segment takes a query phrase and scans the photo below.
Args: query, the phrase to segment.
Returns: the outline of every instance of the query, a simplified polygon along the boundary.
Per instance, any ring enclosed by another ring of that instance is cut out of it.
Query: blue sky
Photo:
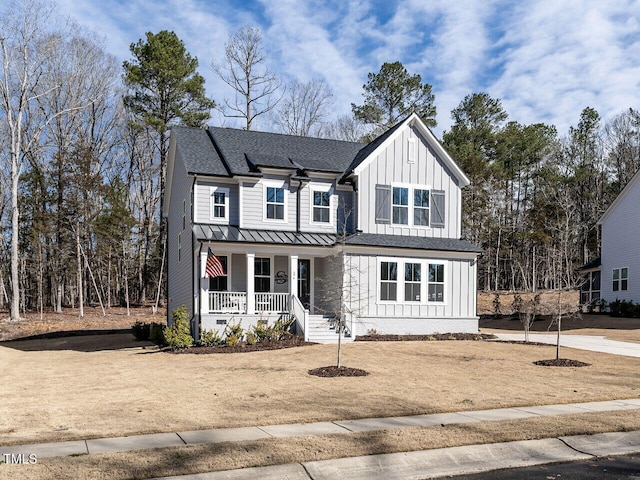
[[[335,93],[334,114],[350,113],[350,104],[362,102],[362,87],[369,72],[377,72],[383,62],[401,61],[411,73],[420,73],[424,82],[432,84],[438,113],[435,132],[438,136],[451,125],[450,111],[469,93],[483,92],[500,99],[511,119],[525,124],[542,122],[557,125],[560,134],[567,133],[569,126],[577,124],[581,110],[587,106],[595,108],[605,120],[629,108],[640,108],[640,0],[323,0],[54,0],[61,15],[69,15],[104,39],[106,49],[120,61],[131,59],[128,45],[142,38],[147,31],[173,30],[183,40],[188,51],[200,61],[199,72],[206,78],[207,94],[219,102],[231,93],[212,71],[210,64],[221,61],[228,36],[243,27],[260,27],[273,70],[286,80],[324,79]],[[211,124],[235,126],[233,122],[214,115]]]

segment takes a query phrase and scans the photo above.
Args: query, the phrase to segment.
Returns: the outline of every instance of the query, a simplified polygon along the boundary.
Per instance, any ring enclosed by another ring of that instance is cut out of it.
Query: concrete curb
[[[458,447],[347,458],[284,465],[158,478],[153,480],[251,480],[255,479],[322,480],[410,480],[479,473],[500,469],[527,467],[543,464],[579,461],[601,456],[621,455],[640,452],[640,431],[634,431],[544,439]]]
[[[358,432],[397,429],[395,428],[461,424],[485,421],[499,421],[544,416],[636,409],[640,409],[640,398],[634,399],[538,406],[508,408],[384,418],[370,418],[329,422],[319,422],[304,424],[290,424],[164,433],[61,442],[8,446],[0,446],[0,461],[3,454],[15,455],[20,454],[27,456],[35,453],[38,458],[118,452],[201,444],[244,441],[253,441],[268,438],[280,438],[294,436],[308,436],[330,434],[348,434]]]

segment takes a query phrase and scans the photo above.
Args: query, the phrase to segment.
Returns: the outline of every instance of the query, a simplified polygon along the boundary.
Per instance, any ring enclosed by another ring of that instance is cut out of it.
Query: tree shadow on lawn
[[[84,330],[61,332],[57,332],[1,342],[0,347],[6,347],[26,352],[45,351],[61,351],[68,350],[82,352],[91,352],[137,348],[157,348],[152,342],[135,340],[129,329],[120,330]]]
[[[563,318],[562,323],[562,330],[567,331],[585,329],[589,328],[594,329],[625,330],[640,329],[640,319],[636,318],[623,318],[613,317],[603,314],[582,314],[581,318]],[[495,319],[492,315],[487,315],[480,318],[479,325],[480,329],[511,330],[521,332],[525,329],[517,316],[511,316],[505,315]],[[554,333],[557,327],[553,324],[550,316],[542,315],[537,317],[530,330],[531,332],[550,333]]]

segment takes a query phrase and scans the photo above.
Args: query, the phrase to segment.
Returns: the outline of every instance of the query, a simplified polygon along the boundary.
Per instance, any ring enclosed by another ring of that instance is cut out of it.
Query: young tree
[[[403,118],[414,112],[418,114],[427,126],[432,127],[436,125],[436,110],[431,84],[423,84],[420,74],[410,75],[401,62],[383,63],[378,73],[368,73],[368,83],[363,86],[364,103],[360,105],[351,104],[354,117],[364,123],[375,125],[380,130],[387,129],[394,125]]]
[[[293,81],[288,85],[285,95],[280,102],[274,117],[275,122],[283,132],[291,135],[306,136],[319,133],[322,127],[322,122],[330,114],[329,109],[333,100],[333,93],[327,84],[322,80],[313,80],[306,83]]]
[[[274,109],[280,99],[276,97],[281,85],[279,80],[266,64],[267,56],[262,47],[262,38],[259,29],[247,28],[238,30],[235,34],[231,35],[225,46],[225,57],[222,64],[212,63],[211,67],[214,71],[234,92],[233,99],[225,98],[221,110],[225,117],[244,119],[246,130],[251,130],[254,121],[257,117]]]

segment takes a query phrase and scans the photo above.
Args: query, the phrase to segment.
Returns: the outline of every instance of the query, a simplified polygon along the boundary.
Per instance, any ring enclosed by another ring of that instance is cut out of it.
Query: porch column
[[[298,295],[298,256],[294,255],[290,255],[290,272],[289,276],[290,280],[289,290],[290,294],[297,297]]]
[[[207,252],[203,249],[200,256],[200,276],[201,274],[200,283],[200,312],[205,313],[205,314],[209,313],[209,279],[206,274],[206,270]]]
[[[255,273],[255,253],[246,253],[246,265],[247,269],[246,282],[246,292],[247,296],[246,303],[246,313],[252,314],[255,313],[255,285],[254,281]]]

